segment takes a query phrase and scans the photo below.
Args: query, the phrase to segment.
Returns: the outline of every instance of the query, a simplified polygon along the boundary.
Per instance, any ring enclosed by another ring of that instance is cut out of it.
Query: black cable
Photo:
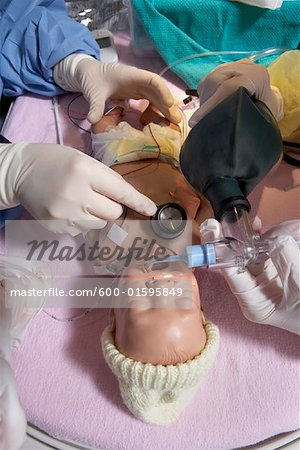
[[[85,132],[90,134],[92,132],[89,130],[87,130],[76,123],[73,117],[71,117],[70,110],[71,106],[75,100],[76,100],[83,95],[81,94],[79,94],[70,101],[67,107],[67,115],[72,124],[76,126],[78,128]],[[76,119],[79,120],[81,119]]]
[[[296,167],[300,167],[300,160],[291,156],[286,152],[284,152],[283,155],[283,160],[288,163]]]
[[[11,143],[11,141],[10,141],[2,135],[0,135],[0,143]]]
[[[289,150],[284,150],[283,153],[283,160],[289,164],[290,164],[296,167],[300,167],[300,160],[291,156],[289,153],[292,152],[300,152],[300,144],[298,143],[286,141],[283,141],[283,145],[290,147],[291,148],[290,152]]]
[[[287,141],[284,140],[283,143],[283,145],[290,146],[288,147],[299,148],[300,150],[300,143],[298,143]]]

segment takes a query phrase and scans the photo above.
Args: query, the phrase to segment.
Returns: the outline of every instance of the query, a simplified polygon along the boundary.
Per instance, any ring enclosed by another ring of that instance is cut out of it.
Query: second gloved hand
[[[273,238],[269,254],[270,258],[265,263],[264,270],[257,275],[252,274],[249,268],[244,272],[240,273],[237,268],[230,268],[222,271],[225,278],[232,292],[237,299],[244,315],[248,320],[259,323],[272,325],[300,335],[300,280],[299,273],[300,251],[298,245],[291,236],[299,236],[300,230],[300,224],[298,220],[292,220],[283,223],[264,234],[261,238],[266,239]],[[222,232],[220,224],[214,219],[209,219],[200,226],[201,235],[204,241],[212,241],[222,238]]]
[[[135,189],[118,174],[103,164],[72,148],[55,144],[38,144],[22,142],[17,144],[0,144],[0,209],[8,208],[20,203],[28,210],[33,217],[39,220],[50,221],[43,224],[51,231],[75,235],[91,228],[98,229],[103,228],[108,220],[116,220],[122,213],[123,209],[121,203],[145,215],[153,215],[156,210],[156,204]],[[60,220],[54,222],[50,219]]]
[[[279,90],[275,87],[271,86],[268,70],[261,65],[252,63],[249,59],[242,59],[242,60],[230,63],[226,63],[219,66],[200,81],[197,89],[199,97],[200,105],[199,109],[193,114],[189,121],[190,128],[194,126],[208,113],[226,98],[236,91],[240,87],[244,87],[250,95],[266,104],[269,108],[277,121],[281,120],[283,116],[283,100]]]
[[[65,90],[75,92],[81,92],[89,104],[88,120],[93,124],[99,121],[103,115],[106,99],[113,99],[122,100],[131,99],[146,99],[154,106],[168,119],[172,122],[179,123],[181,119],[180,113],[177,107],[173,96],[167,87],[157,74],[134,67],[113,63],[104,63],[93,58],[87,55],[74,54],[69,56],[57,64],[54,69],[54,78],[56,83]]]
[[[25,414],[18,397],[16,384],[13,372],[7,360],[2,357],[0,351],[0,450],[19,450],[26,436],[26,428],[27,424]]]

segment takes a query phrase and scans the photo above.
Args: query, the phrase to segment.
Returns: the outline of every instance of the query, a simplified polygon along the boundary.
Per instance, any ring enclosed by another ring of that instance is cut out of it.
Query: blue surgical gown
[[[48,96],[52,96],[63,92],[55,83],[53,77],[53,68],[60,60],[73,53],[83,53],[99,58],[99,48],[89,30],[83,25],[68,17],[64,0],[0,0],[0,94],[14,97],[27,92]]]
[[[99,58],[99,48],[88,29],[83,25],[68,17],[64,0],[0,0],[0,94],[14,97],[29,92],[46,96],[51,96],[65,92],[55,84],[53,77],[53,68],[60,60],[73,53],[83,53]],[[5,219],[13,219],[20,214],[20,206],[8,210],[0,211],[0,229],[4,224]]]

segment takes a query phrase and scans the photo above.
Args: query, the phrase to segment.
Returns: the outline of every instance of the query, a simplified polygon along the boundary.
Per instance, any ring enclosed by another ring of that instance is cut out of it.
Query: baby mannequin
[[[150,272],[144,273],[144,262],[133,260],[117,280],[116,287],[125,294],[114,299],[110,325],[104,330],[102,338],[102,346],[105,358],[112,370],[118,378],[121,394],[126,405],[134,415],[144,422],[160,425],[166,425],[176,420],[183,409],[195,394],[204,375],[211,366],[216,356],[219,337],[217,327],[205,319],[201,306],[197,282],[192,272],[182,262],[157,268],[155,264]],[[117,107],[104,117],[93,129],[92,139],[94,155],[102,155],[102,161],[119,162],[112,167],[135,187],[148,196],[158,205],[173,202],[179,204],[186,210],[188,220],[193,221],[192,233],[194,242],[199,239],[197,219],[201,221],[210,214],[208,205],[199,198],[186,183],[177,166],[177,157],[180,147],[180,132],[178,128],[171,128],[165,120],[150,111],[151,122],[148,126],[151,134],[135,130],[121,122],[117,127],[122,109]],[[121,226],[127,234],[121,246],[129,248],[134,238],[149,221],[131,210],[127,210]],[[158,238],[158,244],[166,246],[171,253],[178,253],[183,250],[181,239],[175,239],[165,242]],[[182,294],[178,296],[150,295],[150,288],[158,289],[181,289]],[[116,246],[108,237],[107,230],[102,230],[98,239],[104,245]],[[131,134],[137,133],[139,148],[130,153]],[[141,117],[144,124],[149,122],[149,110]],[[134,160],[142,157],[143,151],[149,162]],[[127,296],[129,288],[137,295]],[[145,296],[138,295],[144,288]],[[151,143],[151,154],[147,154]],[[153,120],[161,123],[156,125]]]

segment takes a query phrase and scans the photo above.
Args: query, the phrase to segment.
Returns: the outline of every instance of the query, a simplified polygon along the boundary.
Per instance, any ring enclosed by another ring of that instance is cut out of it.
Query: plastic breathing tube
[[[172,256],[166,258],[162,260],[156,260],[149,264],[149,270],[155,270],[155,265],[167,263],[173,263],[183,261],[190,268],[200,267],[224,268],[235,267],[242,272],[251,263],[256,263],[264,261],[269,258],[268,254],[275,238],[271,238],[266,240],[260,240],[259,235],[257,241],[254,241],[254,245],[248,242],[242,242],[237,239],[228,237],[212,242],[200,245],[193,245],[187,246],[185,252],[180,255]],[[294,238],[300,248],[300,236]]]
[[[171,63],[162,70],[158,75],[162,77],[167,72],[175,66],[185,61],[204,57],[208,57],[222,55],[240,55],[248,58],[254,62],[265,57],[274,55],[279,54],[292,49],[287,47],[277,47],[273,48],[269,48],[261,50],[245,51],[221,51],[205,52],[191,55],[178,59]]]

